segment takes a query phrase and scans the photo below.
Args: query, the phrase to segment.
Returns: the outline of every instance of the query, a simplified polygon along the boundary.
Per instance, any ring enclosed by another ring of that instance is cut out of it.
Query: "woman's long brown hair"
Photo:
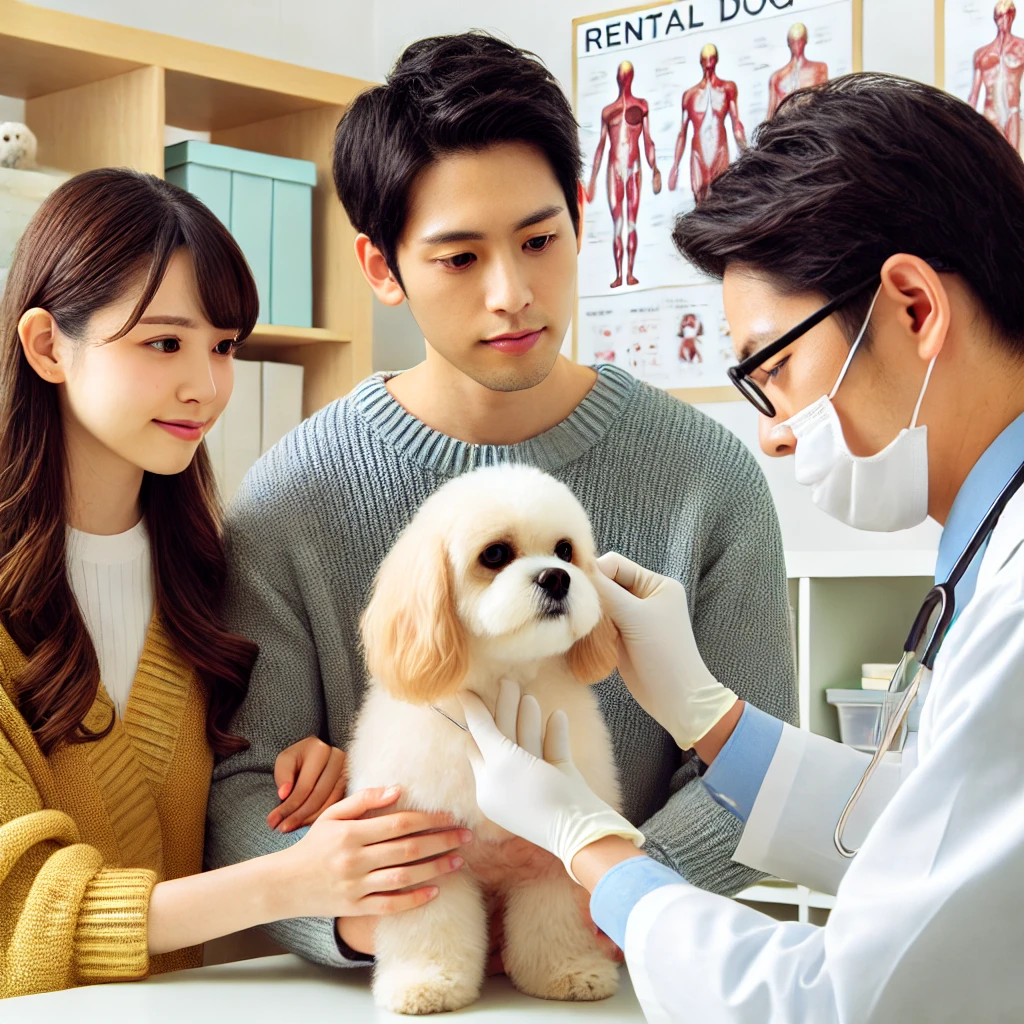
[[[69,501],[64,438],[57,386],[42,379],[29,365],[19,342],[18,322],[27,309],[47,309],[65,336],[82,340],[93,313],[136,292],[140,298],[117,338],[132,330],[153,298],[173,254],[183,247],[191,253],[202,311],[213,326],[248,336],[257,318],[258,298],[252,275],[236,242],[211,212],[190,194],[153,176],[124,169],[101,169],[81,174],[58,187],[43,203],[18,243],[0,307],[0,619],[28,662],[13,680],[19,709],[45,754],[61,744],[97,740],[111,730],[91,731],[82,722],[96,699],[100,678],[97,656],[69,582],[65,557]],[[179,654],[196,670],[207,694],[207,736],[215,752],[226,755],[247,747],[246,741],[230,732],[229,721],[246,694],[257,646],[225,629],[222,614],[227,562],[220,529],[220,504],[204,443],[186,470],[170,477],[145,472],[140,500],[151,543],[156,613]]]

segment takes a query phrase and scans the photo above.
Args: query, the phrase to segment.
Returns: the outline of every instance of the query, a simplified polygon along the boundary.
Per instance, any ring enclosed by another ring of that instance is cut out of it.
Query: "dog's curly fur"
[[[439,897],[419,909],[381,919],[377,927],[374,993],[379,1005],[408,1015],[459,1009],[477,1000],[484,975],[487,946],[486,895],[497,892],[504,897],[504,965],[515,986],[530,995],[559,1000],[594,1000],[614,994],[618,968],[602,954],[584,915],[587,894],[572,882],[556,858],[519,840],[484,818],[476,803],[474,781],[467,755],[471,739],[430,707],[434,704],[461,722],[458,691],[471,688],[494,710],[500,680],[512,679],[538,700],[545,718],[558,708],[568,712],[574,761],[597,794],[617,808],[621,801],[610,739],[589,684],[604,678],[615,668],[616,629],[602,611],[591,577],[598,572],[588,517],[567,487],[536,469],[494,466],[453,480],[429,497],[382,563],[361,627],[371,683],[349,754],[350,790],[401,783],[400,807],[449,812],[474,831],[475,841],[463,850],[467,866],[441,879]],[[537,580],[546,568],[568,572],[568,591],[554,601]],[[485,566],[480,554],[500,542],[512,560],[496,569]]]

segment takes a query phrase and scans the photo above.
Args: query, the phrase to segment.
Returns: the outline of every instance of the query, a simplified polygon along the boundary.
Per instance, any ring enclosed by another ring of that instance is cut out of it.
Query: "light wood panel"
[[[326,343],[311,345],[282,344],[278,345],[245,345],[237,355],[244,360],[279,362],[303,366],[303,417],[307,417],[332,401],[348,393],[356,382],[367,374],[356,371],[353,346],[344,342]]]
[[[295,96],[267,88],[259,89],[211,78],[168,69],[166,73],[167,85],[167,123],[178,127],[199,131],[217,131],[285,115],[313,107],[317,104],[305,96]],[[267,78],[267,84],[274,83],[274,78]]]
[[[31,99],[26,102],[26,119],[39,139],[39,163],[73,173],[104,166],[127,166],[163,177],[164,75],[160,67],[143,67],[101,81]]]
[[[351,340],[338,333],[322,328],[314,328],[259,323],[246,341],[246,346],[261,349],[273,346],[288,345],[303,346],[327,343],[345,343]]]
[[[243,87],[240,91],[221,94],[244,104],[233,119],[228,110],[216,111],[217,127],[241,123],[251,116],[244,90],[283,96],[288,103],[299,97],[307,107],[317,104],[347,104],[369,84],[363,81],[197,42],[43,8],[12,0],[0,0],[0,93],[28,98],[104,79],[141,65],[155,65],[194,79]],[[177,115],[191,120],[188,110],[178,105],[177,95],[171,107]],[[176,95],[182,80],[174,77],[172,90]],[[281,111],[265,110],[263,116],[274,116]],[[206,127],[181,121],[182,127]],[[239,17],[244,17],[244,7],[239,5]]]
[[[304,402],[310,411],[341,395],[372,371],[372,297],[355,260],[353,248],[355,233],[334,190],[331,161],[334,132],[344,107],[319,108],[211,134],[212,142],[313,161],[317,167],[317,183],[313,193],[313,230],[314,324],[350,341],[348,345],[328,345],[301,346],[287,361],[300,362],[307,368]]]
[[[730,385],[716,386],[668,389],[668,394],[691,404],[721,402],[744,401],[743,397],[736,388]]]
[[[27,99],[76,87],[119,75],[143,66],[140,62],[103,56],[9,35],[3,19],[5,5],[0,5],[0,94]]]

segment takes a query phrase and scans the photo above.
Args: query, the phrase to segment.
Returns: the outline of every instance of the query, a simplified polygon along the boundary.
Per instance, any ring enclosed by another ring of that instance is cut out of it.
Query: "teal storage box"
[[[316,165],[312,162],[196,141],[187,141],[165,148],[165,179],[187,190],[205,203],[232,232],[253,271],[260,295],[260,322],[303,327],[312,327],[312,189],[316,182]]]

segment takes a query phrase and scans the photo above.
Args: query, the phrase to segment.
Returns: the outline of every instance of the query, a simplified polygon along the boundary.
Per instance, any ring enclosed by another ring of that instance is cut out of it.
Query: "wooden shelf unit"
[[[313,200],[314,329],[260,324],[241,357],[298,363],[305,368],[303,411],[305,416],[345,393],[372,369],[372,300],[353,255],[354,231],[334,193],[330,160],[335,126],[349,102],[372,83],[195,42],[5,0],[0,0],[0,93],[26,100],[26,121],[39,139],[39,163],[74,173],[101,166],[128,166],[163,177],[164,125],[211,133],[211,142],[314,161],[318,168]]]

